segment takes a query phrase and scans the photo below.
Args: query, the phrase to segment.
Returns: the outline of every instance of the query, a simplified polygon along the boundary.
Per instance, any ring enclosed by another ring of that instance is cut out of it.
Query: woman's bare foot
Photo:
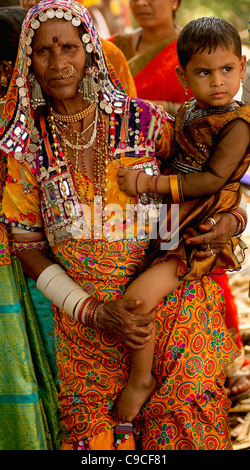
[[[136,380],[136,381],[129,380],[116,401],[114,407],[114,413],[117,419],[123,422],[132,422],[139,412],[142,406],[152,393],[153,393],[157,386],[157,382],[155,378],[151,375],[148,383]]]

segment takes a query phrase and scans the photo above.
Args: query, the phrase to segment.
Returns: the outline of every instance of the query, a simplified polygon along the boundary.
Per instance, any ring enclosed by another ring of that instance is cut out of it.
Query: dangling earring
[[[185,93],[186,97],[188,94],[188,88],[187,84],[184,88]]]
[[[29,77],[31,92],[31,103],[34,110],[38,108],[36,107],[43,106],[47,103],[46,102],[44,96],[43,96],[41,87],[36,78],[34,74],[30,74]]]
[[[100,84],[96,83],[95,79],[97,75],[96,71],[94,67],[88,67],[86,71],[86,76],[80,81],[78,91],[83,94],[83,97],[91,103],[97,103],[99,100],[99,96]]]

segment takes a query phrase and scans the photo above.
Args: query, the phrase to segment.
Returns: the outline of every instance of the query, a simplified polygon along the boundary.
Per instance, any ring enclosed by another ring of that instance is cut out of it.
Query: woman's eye
[[[37,53],[37,54],[42,55],[43,55],[49,52],[50,51],[46,48],[42,48],[38,50]]]
[[[64,49],[72,50],[75,49],[76,46],[73,44],[66,44],[64,47]]]
[[[197,74],[200,76],[204,76],[208,75],[208,71],[207,71],[203,70],[205,71],[201,71]]]

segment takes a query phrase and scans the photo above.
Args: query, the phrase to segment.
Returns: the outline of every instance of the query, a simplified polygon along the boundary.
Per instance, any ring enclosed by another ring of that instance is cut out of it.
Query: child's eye
[[[229,72],[232,68],[228,66],[224,68],[225,73],[226,72]]]
[[[208,75],[208,71],[207,70],[204,70],[199,72],[198,73],[199,76],[204,76]]]

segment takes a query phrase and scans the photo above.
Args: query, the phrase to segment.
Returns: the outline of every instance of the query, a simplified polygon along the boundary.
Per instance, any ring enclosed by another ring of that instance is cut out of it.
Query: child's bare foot
[[[156,379],[151,375],[148,384],[136,381],[129,380],[116,401],[114,407],[114,411],[116,418],[123,422],[132,422],[139,412],[142,406],[149,397],[154,391],[156,389],[157,383]]]

